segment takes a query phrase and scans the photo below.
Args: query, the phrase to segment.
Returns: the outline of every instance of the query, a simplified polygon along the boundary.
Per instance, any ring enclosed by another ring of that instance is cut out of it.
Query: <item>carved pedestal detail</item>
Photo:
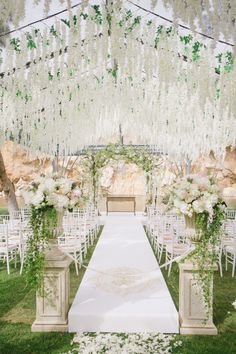
[[[42,294],[37,293],[36,298],[36,319],[32,325],[31,330],[33,332],[68,331],[68,318],[67,316],[69,308],[69,267],[71,260],[59,250],[59,249],[55,242],[51,243],[46,253],[45,258],[44,283]]]
[[[204,300],[202,289],[197,279],[197,275],[198,269],[191,263],[183,263],[179,265],[180,269],[180,276],[179,299],[180,332],[182,334],[213,335],[217,335],[217,329],[213,323],[212,314],[212,298],[208,312],[205,305]],[[213,281],[212,279],[211,289],[211,293],[213,293]]]

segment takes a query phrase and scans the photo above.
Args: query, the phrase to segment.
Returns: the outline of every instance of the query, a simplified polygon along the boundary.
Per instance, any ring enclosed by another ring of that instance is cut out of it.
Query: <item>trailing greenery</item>
[[[50,239],[54,238],[54,231],[57,224],[57,220],[58,216],[57,212],[55,208],[48,206],[43,207],[45,208],[38,208],[32,207],[31,212],[30,225],[32,232],[29,238],[28,243],[27,251],[26,255],[25,268],[27,283],[32,287],[40,291],[41,291],[42,287],[43,274],[44,268],[45,252],[45,247]]]
[[[200,280],[203,292],[206,308],[209,312],[211,308],[212,291],[211,287],[211,283],[213,279],[214,270],[216,265],[218,261],[218,257],[217,248],[219,247],[220,239],[220,233],[223,221],[225,217],[224,210],[220,202],[213,207],[214,212],[212,218],[209,217],[209,213],[205,211],[196,215],[196,222],[197,230],[200,235],[200,242],[197,242],[195,249],[191,255],[191,258],[197,266],[198,270],[198,276]]]
[[[151,172],[154,167],[154,161],[152,157],[145,148],[136,149],[131,145],[126,146],[121,144],[109,144],[103,149],[98,151],[95,155],[95,167],[97,170],[102,168],[111,160],[122,160],[128,163],[133,163],[139,166],[146,172]]]

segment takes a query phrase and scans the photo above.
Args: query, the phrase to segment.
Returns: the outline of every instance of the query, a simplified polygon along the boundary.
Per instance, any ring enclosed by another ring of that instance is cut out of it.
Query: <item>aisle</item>
[[[96,332],[100,331],[107,332],[151,332],[178,333],[179,329],[178,315],[158,265],[143,228],[140,217],[129,214],[114,213],[105,218],[105,226],[99,240],[86,272],[77,293],[69,313],[69,332]]]

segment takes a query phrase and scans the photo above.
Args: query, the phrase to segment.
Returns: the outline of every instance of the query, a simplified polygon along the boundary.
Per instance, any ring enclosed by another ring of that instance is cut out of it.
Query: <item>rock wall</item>
[[[236,186],[236,149],[231,150],[230,148],[227,148],[226,151],[225,159],[221,161],[221,160],[215,158],[214,154],[212,153],[207,157],[202,157],[197,160],[193,165],[192,171],[195,173],[201,173],[202,175],[206,175],[213,174],[217,180],[219,185],[222,190],[227,187]]]
[[[3,156],[7,173],[10,178],[14,183],[16,187],[17,195],[22,187],[41,173],[49,174],[53,171],[52,162],[49,158],[39,159],[30,154],[20,146],[16,146],[11,142],[7,141],[1,149]],[[215,158],[214,153],[207,157],[201,157],[192,164],[192,172],[204,175],[214,174],[217,179],[222,190],[227,187],[231,187],[236,188],[236,149],[232,150],[228,148],[226,152],[225,160],[221,161]],[[146,181],[144,172],[134,164],[128,164],[115,169],[111,176],[111,180],[107,186],[106,193],[113,195],[136,195],[145,196],[146,192]],[[82,174],[82,168],[78,159],[76,162],[74,157],[66,161],[60,160],[59,165],[62,169],[62,166],[66,167],[69,172],[69,176],[80,181]],[[177,171],[173,173],[172,169],[168,167],[166,173],[162,176],[163,182],[171,176],[172,180]]]

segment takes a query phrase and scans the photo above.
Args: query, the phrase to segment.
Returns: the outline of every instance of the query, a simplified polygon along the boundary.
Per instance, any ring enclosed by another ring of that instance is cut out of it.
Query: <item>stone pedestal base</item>
[[[54,241],[49,247],[46,253],[45,258],[44,282],[42,294],[37,293],[36,298],[36,319],[32,325],[31,330],[33,332],[48,332],[59,331],[64,332],[68,330],[68,320],[67,316],[69,308],[69,267],[71,260],[60,251],[56,243]]]
[[[205,305],[203,296],[202,289],[196,278],[198,271],[196,267],[191,263],[183,263],[179,264],[180,270],[179,302],[180,330],[180,334],[193,335],[217,335],[217,329],[214,324],[212,318],[212,301],[208,312]],[[213,292],[213,279],[210,291]]]

